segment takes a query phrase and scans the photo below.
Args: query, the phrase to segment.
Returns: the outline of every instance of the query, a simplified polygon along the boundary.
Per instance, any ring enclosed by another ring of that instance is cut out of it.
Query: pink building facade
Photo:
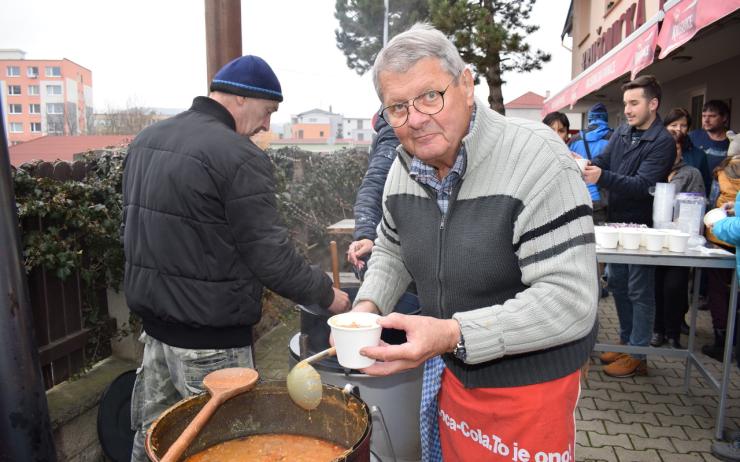
[[[20,50],[0,50],[0,96],[6,132],[11,145],[20,143],[46,135],[84,135],[92,132],[93,97],[92,86],[92,72],[68,59],[54,60],[37,60],[25,59],[25,53]]]

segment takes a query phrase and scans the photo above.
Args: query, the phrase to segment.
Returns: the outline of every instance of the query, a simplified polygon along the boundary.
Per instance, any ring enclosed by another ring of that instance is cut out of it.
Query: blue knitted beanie
[[[280,84],[276,75],[267,63],[259,57],[252,55],[247,55],[235,59],[224,66],[215,74],[210,86],[210,91],[218,91],[248,97],[271,100],[282,102],[283,98]]]
[[[607,109],[603,103],[597,103],[592,106],[588,112],[587,118],[589,122],[599,119],[608,122],[608,114]]]

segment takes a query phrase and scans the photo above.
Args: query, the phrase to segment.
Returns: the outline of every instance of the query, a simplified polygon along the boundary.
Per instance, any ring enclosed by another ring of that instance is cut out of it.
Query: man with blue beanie
[[[332,287],[331,279],[320,269],[311,267],[295,249],[278,215],[272,166],[268,156],[248,138],[270,127],[270,119],[283,99],[280,83],[268,63],[256,56],[243,56],[228,63],[212,78],[209,97],[197,96],[189,110],[144,129],[129,146],[123,177],[125,275],[124,288],[128,307],[142,319],[144,352],[132,394],[131,423],[136,433],[131,461],[148,461],[144,448],[146,429],[164,410],[184,398],[203,391],[202,379],[212,371],[228,367],[254,367],[252,329],[261,318],[261,298],[264,287],[301,304],[316,304],[337,313],[349,309],[348,295]]]
[[[570,150],[582,157],[590,161],[599,156],[607,145],[613,131],[608,125],[608,115],[606,107],[601,103],[597,103],[590,108],[587,117],[587,129],[579,132],[570,143]],[[605,197],[602,196],[596,184],[587,184],[593,204],[594,220],[594,224],[603,224],[606,219],[606,204]]]

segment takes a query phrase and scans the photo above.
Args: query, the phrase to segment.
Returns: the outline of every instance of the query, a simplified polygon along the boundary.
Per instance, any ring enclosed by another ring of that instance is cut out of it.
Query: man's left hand
[[[600,177],[602,172],[602,169],[593,165],[587,165],[584,170],[583,174],[583,178],[587,183],[592,184],[596,184]]]
[[[385,317],[381,318],[379,322],[383,328],[392,328],[406,331],[407,342],[400,345],[383,345],[376,347],[366,347],[361,350],[362,355],[379,360],[373,365],[361,371],[367,375],[388,375],[416,367],[432,357],[452,351],[460,339],[460,327],[458,321],[451,319],[444,320],[427,316],[409,315],[404,315],[397,313],[392,313]]]

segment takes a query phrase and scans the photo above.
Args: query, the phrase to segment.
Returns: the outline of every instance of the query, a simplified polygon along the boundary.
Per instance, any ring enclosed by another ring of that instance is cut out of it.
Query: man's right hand
[[[332,303],[328,309],[331,312],[336,314],[348,311],[350,308],[350,304],[349,295],[345,292],[341,290],[334,287],[333,290],[334,294],[334,298]]]
[[[597,184],[602,172],[602,169],[593,165],[587,165],[584,170],[583,174],[583,178],[586,183]]]
[[[362,240],[355,241],[350,244],[347,253],[347,258],[350,263],[359,270],[363,269],[365,262],[360,259],[363,257],[371,253],[374,246],[373,240],[367,239],[360,239]]]

